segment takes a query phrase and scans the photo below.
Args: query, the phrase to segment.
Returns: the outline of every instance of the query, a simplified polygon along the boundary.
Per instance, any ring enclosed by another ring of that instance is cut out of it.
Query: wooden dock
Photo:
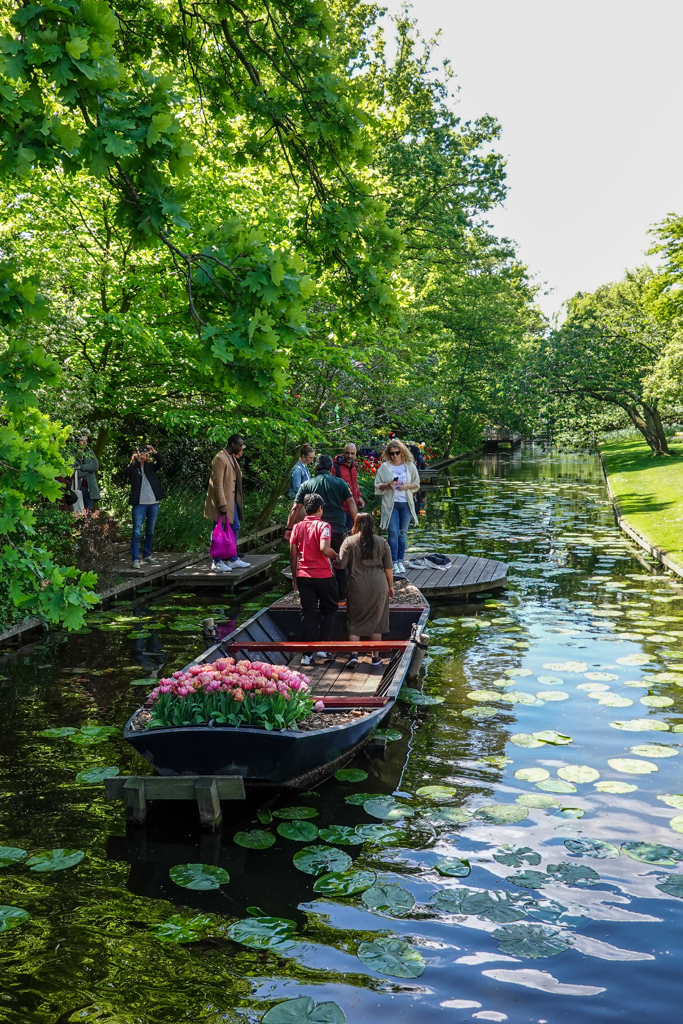
[[[480,557],[461,555],[449,555],[453,563],[445,569],[409,568],[408,560],[403,559],[406,566],[406,579],[428,598],[441,597],[446,598],[463,596],[504,586],[507,581],[508,565],[496,560]]]
[[[171,572],[184,567],[198,560],[199,555],[180,552],[154,552],[155,565],[141,562],[141,569],[134,569],[131,564],[130,557],[120,558],[116,566],[116,571],[121,577],[140,579],[158,579],[166,576]]]
[[[222,587],[228,589],[233,589],[239,584],[248,580],[255,582],[257,578],[266,574],[277,561],[279,556],[274,554],[259,555],[249,553],[244,559],[252,564],[245,568],[233,568],[228,574],[211,570],[212,559],[204,558],[171,572],[167,577],[170,583],[187,586],[201,586]]]

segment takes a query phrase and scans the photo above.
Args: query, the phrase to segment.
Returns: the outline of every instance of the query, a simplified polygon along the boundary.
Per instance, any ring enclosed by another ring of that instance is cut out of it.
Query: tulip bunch
[[[310,695],[310,681],[305,675],[282,666],[244,660],[236,663],[233,658],[222,658],[211,664],[196,665],[187,670],[161,680],[150,696],[153,702],[148,728],[217,724],[237,727],[244,725],[272,730],[297,729],[296,723],[315,710],[322,710],[325,706]]]

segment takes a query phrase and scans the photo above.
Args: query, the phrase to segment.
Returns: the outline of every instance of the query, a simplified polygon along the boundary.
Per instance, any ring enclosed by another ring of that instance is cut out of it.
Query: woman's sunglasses
[[[391,456],[395,455],[399,455],[401,454],[400,450],[390,450],[389,453]]]

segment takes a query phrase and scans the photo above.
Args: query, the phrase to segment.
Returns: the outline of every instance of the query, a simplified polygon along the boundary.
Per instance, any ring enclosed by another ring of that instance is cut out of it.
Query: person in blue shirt
[[[309,444],[305,444],[301,447],[299,459],[293,468],[290,475],[290,480],[289,497],[294,498],[302,484],[311,478],[311,473],[309,467],[315,456],[314,448]]]

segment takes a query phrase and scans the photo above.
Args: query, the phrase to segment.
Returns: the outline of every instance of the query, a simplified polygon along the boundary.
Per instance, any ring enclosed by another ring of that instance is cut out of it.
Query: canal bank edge
[[[625,516],[617,493],[613,484],[614,472],[612,481],[610,475],[603,451],[598,451],[599,456],[609,497],[613,507],[616,523],[623,532],[653,558],[676,575],[683,578],[683,556],[673,557],[668,550],[656,543],[654,539],[634,527]],[[683,524],[681,530],[681,547],[683,547]]]

